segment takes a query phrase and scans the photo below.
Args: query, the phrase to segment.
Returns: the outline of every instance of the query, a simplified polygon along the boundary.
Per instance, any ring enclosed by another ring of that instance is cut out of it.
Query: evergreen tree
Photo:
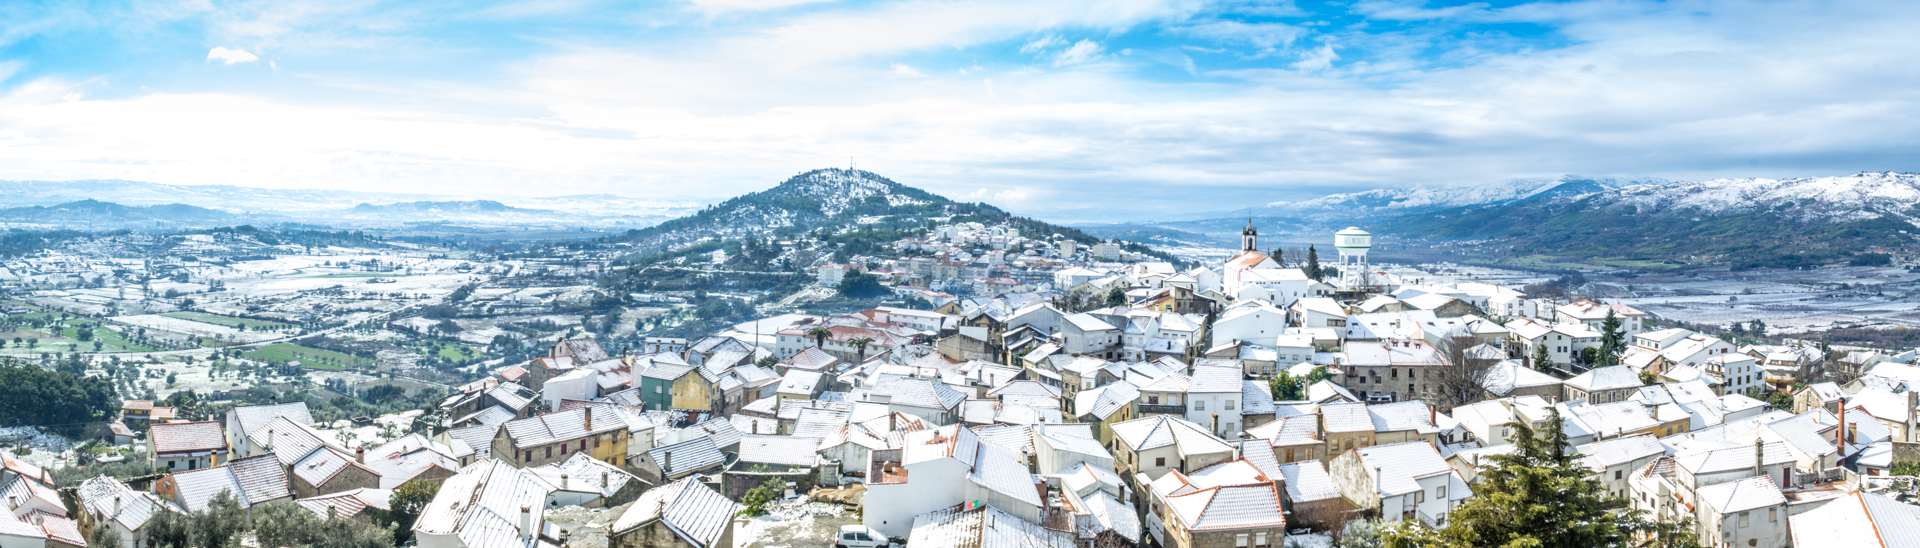
[[[1322,281],[1324,274],[1317,255],[1317,251],[1314,246],[1310,245],[1308,250],[1306,272],[1307,277],[1316,281]]]
[[[1611,512],[1608,508],[1625,502],[1606,494],[1602,485],[1590,478],[1591,471],[1567,447],[1568,443],[1557,408],[1551,408],[1545,431],[1537,434],[1525,420],[1507,424],[1516,430],[1513,453],[1489,456],[1470,497],[1449,513],[1447,526],[1435,531],[1418,528],[1397,528],[1389,532],[1389,546],[1479,547],[1484,546],[1555,548],[1627,547],[1631,532],[1644,529],[1648,524],[1627,514]]]
[[[1618,365],[1619,359],[1626,349],[1625,333],[1622,327],[1622,322],[1610,306],[1601,326],[1602,334],[1598,354],[1595,362],[1596,366],[1609,366]]]
[[[1283,248],[1273,248],[1269,254],[1270,258],[1274,260],[1276,264],[1283,268],[1286,267]]]
[[[1125,292],[1122,287],[1116,286],[1111,289],[1108,294],[1106,300],[1106,305],[1110,307],[1127,306],[1128,300]]]
[[[1285,370],[1281,370],[1276,377],[1270,381],[1272,395],[1276,401],[1298,401],[1304,399],[1302,382]]]
[[[1531,364],[1533,369],[1542,372],[1547,372],[1551,367],[1551,356],[1544,343],[1536,345],[1531,357]]]

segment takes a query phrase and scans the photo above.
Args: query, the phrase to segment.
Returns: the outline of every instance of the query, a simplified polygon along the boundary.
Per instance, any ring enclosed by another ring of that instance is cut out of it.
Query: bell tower
[[[1242,252],[1255,252],[1257,249],[1257,231],[1251,223],[1251,219],[1249,216],[1248,224],[1243,230],[1243,241]]]

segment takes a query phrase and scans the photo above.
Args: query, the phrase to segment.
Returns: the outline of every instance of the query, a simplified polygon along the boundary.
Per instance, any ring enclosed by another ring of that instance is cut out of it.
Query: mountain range
[[[1542,255],[1589,260],[1659,260],[1744,267],[1803,267],[1838,262],[1865,252],[1904,250],[1914,245],[1920,219],[1920,174],[1873,172],[1845,176],[1780,179],[1749,178],[1677,183],[1633,185],[1586,193],[1539,197],[1519,201],[1441,209],[1391,219],[1379,225],[1374,231],[1432,240],[1487,241],[1486,249],[1504,248],[1509,256]]]
[[[366,226],[432,222],[477,223],[483,224],[648,225],[694,212],[704,203],[701,199],[684,197],[637,198],[610,194],[573,195],[540,197],[486,197],[312,189],[272,189],[222,185],[174,185],[122,180],[83,180],[75,181],[0,181],[0,203],[18,208],[34,206],[55,207],[88,200],[125,206],[151,206],[181,204],[228,214],[229,218],[199,214],[179,218],[184,223],[226,220],[255,223],[292,222]],[[51,216],[37,221],[68,226],[87,223]]]

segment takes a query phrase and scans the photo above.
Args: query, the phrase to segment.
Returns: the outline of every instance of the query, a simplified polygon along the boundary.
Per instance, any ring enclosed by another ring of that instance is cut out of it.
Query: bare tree
[[[1441,412],[1450,412],[1456,406],[1479,400],[1483,392],[1482,383],[1485,377],[1486,365],[1472,355],[1468,350],[1481,344],[1478,339],[1470,335],[1456,333],[1441,342],[1439,349],[1448,362],[1440,366],[1426,368],[1427,379],[1423,379],[1426,385],[1421,391],[1423,400]]]

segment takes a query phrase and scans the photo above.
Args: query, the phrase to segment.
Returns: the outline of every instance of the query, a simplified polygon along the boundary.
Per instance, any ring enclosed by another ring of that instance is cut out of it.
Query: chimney
[[[1430,415],[1430,419],[1429,424],[1437,427],[1437,407],[1429,405]]]
[[[1216,412],[1211,415],[1211,428],[1214,434],[1217,436],[1221,435],[1219,428],[1219,416]]]
[[[565,473],[561,473],[561,479],[560,486],[561,490],[565,490],[569,489],[570,485],[570,481],[569,474]]]
[[[530,507],[523,505],[521,509],[519,527],[520,538],[524,542],[532,537],[532,527]]]
[[[664,453],[661,465],[663,476],[663,481],[665,475],[669,474],[672,469],[671,462],[672,452],[669,451]]]
[[[609,476],[608,472],[602,471],[600,485],[603,490],[609,487]]]
[[[1764,442],[1760,439],[1756,438],[1755,443],[1755,460],[1753,472],[1753,476],[1760,476],[1764,475],[1763,469],[1764,461]]]
[[[113,516],[118,516],[122,511],[122,498],[119,496],[115,496],[113,500]]]
[[[1324,414],[1320,413],[1314,415],[1316,423],[1316,438],[1325,441],[1325,435]]]
[[[1853,430],[1850,425],[1846,420],[1846,405],[1843,399],[1839,405],[1838,416],[1838,423],[1842,429],[1837,435],[1839,443],[1836,444],[1838,448],[1837,454],[1837,458],[1842,460],[1846,458],[1847,445],[1853,438]]]
[[[586,407],[584,415],[584,428],[587,432],[591,432],[593,430],[592,421],[592,407]]]
[[[365,463],[365,450],[364,445],[356,447],[356,462],[363,464]]]

